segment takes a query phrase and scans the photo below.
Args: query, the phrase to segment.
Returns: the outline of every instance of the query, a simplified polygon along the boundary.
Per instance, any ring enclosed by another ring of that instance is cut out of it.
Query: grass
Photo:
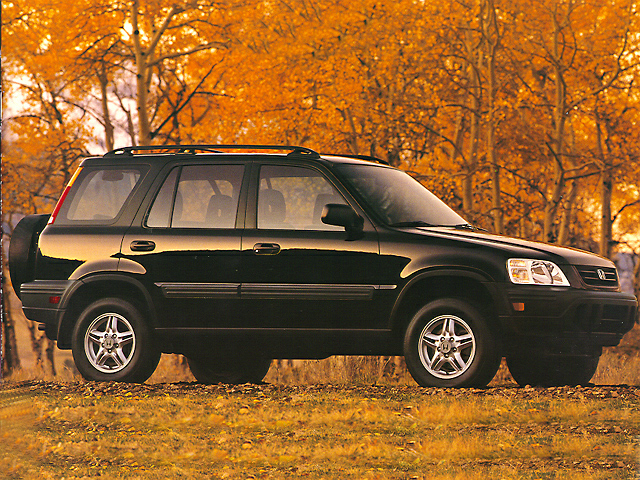
[[[507,387],[479,390],[449,390],[399,386],[204,386],[192,384],[118,385],[87,383],[30,382],[4,385],[0,391],[0,471],[8,478],[89,478],[108,475],[113,478],[468,478],[628,478],[633,474],[640,423],[640,388],[627,387],[620,393],[610,386],[597,389],[526,389]]]

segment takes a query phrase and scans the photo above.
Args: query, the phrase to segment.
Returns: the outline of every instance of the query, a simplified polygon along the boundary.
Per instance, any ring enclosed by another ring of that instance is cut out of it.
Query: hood
[[[603,267],[614,267],[613,262],[608,259],[592,253],[574,248],[560,246],[483,232],[477,232],[457,229],[449,227],[419,227],[410,229],[416,233],[433,235],[466,242],[503,251],[508,258],[535,258],[549,260],[559,264],[583,265]]]

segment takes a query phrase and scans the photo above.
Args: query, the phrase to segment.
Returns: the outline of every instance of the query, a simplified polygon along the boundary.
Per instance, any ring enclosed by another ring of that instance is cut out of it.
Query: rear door
[[[165,172],[161,184],[140,225],[132,227],[125,236],[122,248],[122,255],[144,266],[147,286],[159,306],[160,328],[180,329],[187,328],[217,328],[231,324],[239,302],[241,239],[242,225],[244,221],[244,208],[240,208],[245,168],[243,163],[221,163],[177,165]]]

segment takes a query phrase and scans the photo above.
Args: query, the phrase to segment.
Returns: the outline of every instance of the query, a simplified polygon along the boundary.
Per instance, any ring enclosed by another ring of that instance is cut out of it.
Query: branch
[[[178,52],[170,53],[163,55],[149,62],[148,65],[150,67],[154,66],[168,59],[176,58],[190,55],[197,52],[213,48],[226,48],[227,44],[223,42],[210,42],[208,43],[199,45],[191,49],[182,52]]]
[[[151,134],[151,138],[154,138],[161,130],[170,120],[178,115],[191,100],[195,95],[204,82],[210,75],[218,64],[214,64],[206,74],[182,103],[181,105],[177,106],[174,110]]]
[[[612,223],[615,222],[618,217],[623,211],[629,207],[635,206],[636,205],[640,205],[640,198],[630,203],[625,204],[613,217],[612,219]]]
[[[548,200],[546,194],[538,186],[534,184],[532,180],[519,173],[519,170],[509,168],[505,166],[500,167],[510,173],[515,177],[520,179],[524,181],[530,189],[537,192],[546,203]]]
[[[464,151],[459,148],[454,141],[449,138],[445,135],[436,130],[431,127],[420,122],[409,122],[409,124],[413,124],[418,125],[442,140],[446,143],[450,144],[456,153],[462,158],[464,163],[467,164],[467,159],[464,153]],[[420,153],[424,155],[427,152],[421,151],[416,151],[416,153]]]
[[[183,9],[173,5],[161,25],[155,33],[149,45],[147,53],[148,58],[151,58],[154,51],[161,37],[167,29],[171,20],[175,15],[184,11]]]

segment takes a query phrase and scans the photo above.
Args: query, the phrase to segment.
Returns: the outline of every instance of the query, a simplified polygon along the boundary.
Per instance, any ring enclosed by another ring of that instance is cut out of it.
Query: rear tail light
[[[59,212],[59,211],[63,204],[69,191],[82,170],[82,167],[79,167],[74,174],[65,188],[52,213],[48,221],[48,225],[53,224]]]

